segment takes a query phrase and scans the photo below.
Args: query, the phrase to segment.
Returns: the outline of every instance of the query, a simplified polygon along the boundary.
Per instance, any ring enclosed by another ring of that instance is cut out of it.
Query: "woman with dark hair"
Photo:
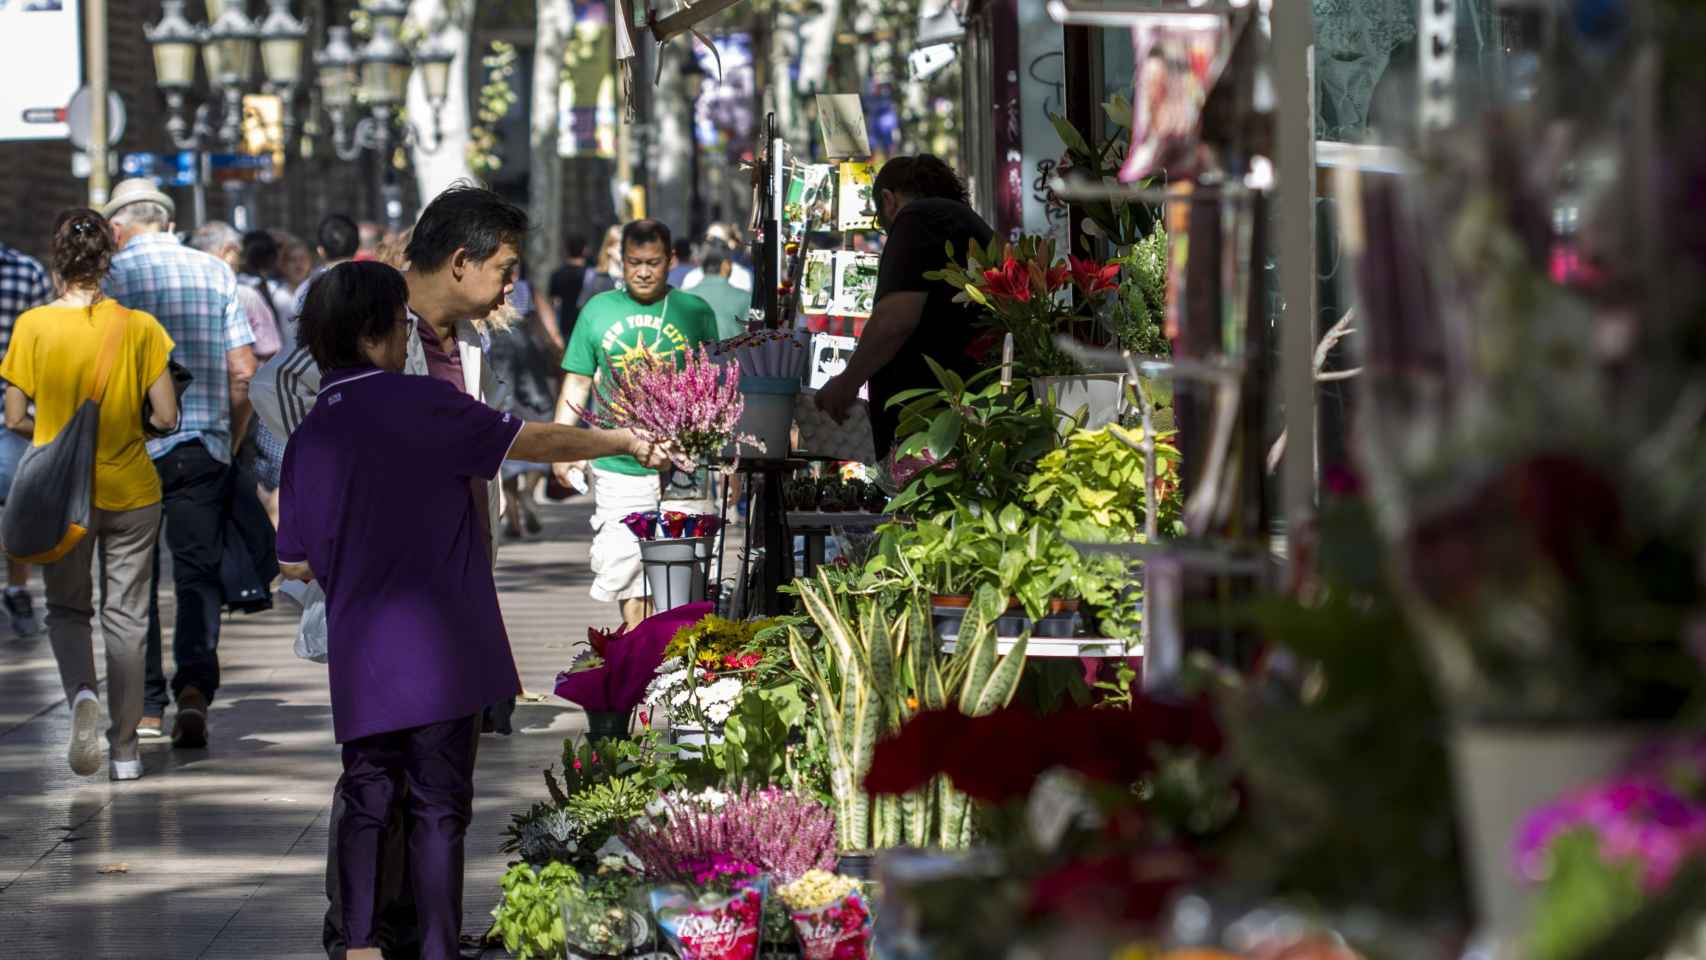
[[[95,593],[91,570],[98,550],[102,583],[100,609],[106,658],[110,722],[106,732],[113,780],[134,780],[142,775],[137,728],[143,713],[144,660],[152,556],[161,522],[162,482],[145,448],[143,399],[151,401],[150,425],[162,433],[177,428],[178,401],[167,366],[174,343],[155,318],[104,298],[100,288],[117,248],[111,229],[98,212],[80,207],[59,216],[52,239],[51,267],[60,297],[19,317],[0,374],[6,382],[5,427],[32,438],[36,447],[52,442],[86,400],[98,398],[100,413],[89,532],[73,550],[44,568],[50,638],[72,715],[68,761],[76,774],[94,774],[101,764],[100,717],[92,633]]]
[[[471,815],[474,759],[482,707],[516,695],[520,686],[505,632],[473,483],[494,479],[506,457],[547,463],[626,453],[656,467],[668,462],[667,452],[624,431],[584,430],[523,420],[485,406],[441,378],[403,375],[409,343],[408,287],[401,273],[370,260],[337,265],[313,282],[304,303],[299,334],[322,373],[318,400],[290,438],[284,462],[278,556],[286,577],[319,583],[327,596],[327,641],[335,738],[343,747],[343,768],[335,799],[344,810],[333,834],[342,931],[349,959],[379,958],[376,902],[382,841],[396,800],[409,822],[409,876],[425,960],[455,960],[460,936],[464,836]]]

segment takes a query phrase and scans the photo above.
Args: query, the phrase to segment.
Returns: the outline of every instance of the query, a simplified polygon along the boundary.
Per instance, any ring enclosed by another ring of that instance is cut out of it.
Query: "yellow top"
[[[35,401],[34,446],[44,446],[60,433],[91,392],[99,352],[107,327],[130,313],[129,326],[114,361],[101,408],[92,505],[106,511],[134,510],[161,502],[161,482],[146,449],[142,425],[142,408],[147,389],[165,371],[174,342],[153,316],[126,308],[111,300],[103,300],[92,308],[42,306],[19,315],[4,361],[0,361],[0,376]]]

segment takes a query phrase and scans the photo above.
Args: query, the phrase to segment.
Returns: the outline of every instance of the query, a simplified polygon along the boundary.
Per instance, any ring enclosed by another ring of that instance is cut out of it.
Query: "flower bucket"
[[[1063,419],[1071,419],[1083,408],[1087,413],[1084,429],[1096,429],[1117,421],[1125,401],[1126,376],[1121,374],[1063,377],[1039,377],[1032,381],[1033,395],[1040,401],[1048,399],[1052,393],[1055,406]]]
[[[587,711],[588,735],[589,740],[616,739],[629,739],[633,710],[624,712],[604,711]]]
[[[643,568],[649,584],[655,611],[661,613],[704,600],[708,573],[709,538],[700,537],[643,540],[639,543]]]
[[[794,421],[795,399],[801,388],[799,380],[783,377],[743,376],[739,384],[744,402],[744,409],[735,430],[736,435],[750,435],[765,445],[761,453],[732,441],[724,450],[724,456],[759,457],[769,460],[784,460],[790,455],[790,439]]]
[[[1654,733],[1653,727],[1632,724],[1597,727],[1469,724],[1452,732],[1451,745],[1460,819],[1464,826],[1465,852],[1481,933],[1507,944],[1527,931],[1536,891],[1525,888],[1513,865],[1519,827],[1528,813],[1570,791],[1617,772]]]

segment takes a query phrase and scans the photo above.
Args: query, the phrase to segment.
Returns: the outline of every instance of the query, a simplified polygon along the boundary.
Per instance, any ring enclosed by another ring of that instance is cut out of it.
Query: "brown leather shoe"
[[[174,747],[193,749],[205,748],[208,742],[207,701],[204,695],[195,687],[185,687],[177,698],[178,708],[172,732],[172,740]]]

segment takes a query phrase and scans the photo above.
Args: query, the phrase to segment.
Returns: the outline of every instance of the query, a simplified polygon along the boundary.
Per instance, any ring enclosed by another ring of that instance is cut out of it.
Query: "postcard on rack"
[[[791,168],[784,214],[788,239],[798,241],[808,232],[830,228],[836,185],[834,165],[824,164],[802,164]]]
[[[834,292],[834,252],[829,250],[812,250],[807,253],[800,285],[800,314],[823,314],[828,311]]]
[[[835,255],[835,276],[834,293],[828,311],[832,316],[869,317],[874,305],[880,255],[839,250]]]
[[[828,159],[851,159],[864,160],[871,156],[869,138],[859,94],[819,94],[815,97],[824,154]]]
[[[838,228],[841,232],[872,230],[876,229],[876,210],[873,193],[873,172],[870,164],[861,162],[848,162],[840,164],[839,175],[838,208]]]

